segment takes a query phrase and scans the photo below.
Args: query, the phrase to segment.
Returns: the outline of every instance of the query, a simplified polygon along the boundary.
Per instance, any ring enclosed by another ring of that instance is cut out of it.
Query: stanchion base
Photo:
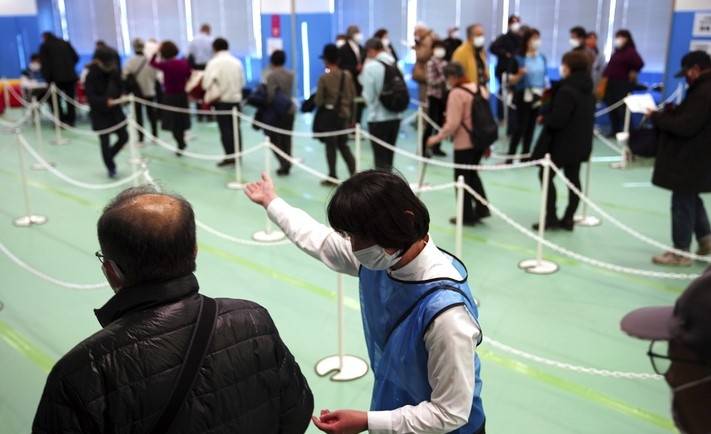
[[[287,236],[281,231],[276,230],[276,231],[267,232],[265,231],[258,231],[253,234],[252,237],[253,240],[261,242],[274,242],[282,240]]]
[[[551,261],[540,259],[542,260],[534,259],[527,259],[519,262],[518,267],[525,270],[527,272],[533,274],[551,274],[556,272],[559,268],[557,264]]]
[[[228,189],[235,190],[242,190],[247,187],[247,183],[236,181],[231,181],[226,184],[226,188]]]
[[[13,225],[20,227],[28,227],[34,225],[40,225],[46,223],[48,220],[47,216],[32,215],[28,216],[25,216],[17,218],[13,221]]]
[[[622,161],[618,162],[615,162],[610,164],[610,167],[613,169],[625,169],[627,165],[626,161]]]
[[[351,381],[363,377],[368,371],[368,365],[366,361],[354,356],[345,355],[342,359],[342,365],[340,356],[331,356],[320,360],[315,367],[316,373],[320,376],[324,376],[334,371],[337,373],[329,378],[333,381]]]
[[[64,138],[60,138],[58,139],[54,139],[50,140],[51,143],[57,145],[63,145],[68,143],[69,141],[69,140]]]
[[[424,183],[421,185],[417,183],[412,183],[411,182],[410,187],[415,194],[422,192],[431,191],[433,187],[432,185],[428,183]]]
[[[48,170],[50,166],[51,167],[56,167],[56,163],[51,162],[45,163],[36,163],[31,166],[31,169],[36,170]]]
[[[599,226],[601,224],[601,220],[597,217],[588,215],[585,216],[581,215],[575,215],[574,220],[575,224],[580,226],[589,227]]]
[[[127,160],[129,164],[136,165],[140,165],[144,164],[148,162],[148,159],[146,158],[130,158]]]

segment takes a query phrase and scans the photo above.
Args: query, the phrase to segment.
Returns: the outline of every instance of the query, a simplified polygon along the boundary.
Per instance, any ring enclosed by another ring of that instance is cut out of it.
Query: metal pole
[[[362,136],[361,127],[360,123],[356,123],[355,128],[355,161],[356,165],[355,169],[356,173],[360,172],[361,166],[361,144]]]
[[[463,175],[458,176],[456,183],[457,193],[456,207],[457,205],[455,232],[455,256],[461,257],[462,249],[463,223],[464,190],[464,179]]]
[[[32,165],[32,170],[46,170],[48,165],[51,166],[55,166],[55,163],[49,162],[47,159],[45,151],[45,146],[42,135],[40,121],[39,104],[35,95],[32,98],[32,102],[33,120],[35,129],[36,141],[39,147],[39,152],[42,157],[46,163],[38,162]]]
[[[238,107],[232,107],[232,114],[231,112],[232,120],[234,157],[235,163],[235,181],[228,182],[226,186],[229,189],[244,189],[247,185],[242,182],[241,163],[242,163],[241,148],[240,144],[241,142],[241,137],[239,127]]]
[[[18,146],[21,179],[23,188],[23,195],[25,203],[26,215],[22,217],[16,218],[13,222],[14,225],[20,227],[28,227],[34,224],[39,225],[47,222],[47,217],[32,214],[31,205],[29,195],[27,177],[25,167],[24,155],[22,150],[23,144],[21,143],[20,136],[21,132],[19,128],[16,131],[16,139]]]

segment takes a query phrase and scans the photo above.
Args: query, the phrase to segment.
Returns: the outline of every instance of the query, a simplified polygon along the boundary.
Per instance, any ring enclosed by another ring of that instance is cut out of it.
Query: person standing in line
[[[389,36],[387,29],[381,28],[374,33],[373,38],[380,39],[384,47],[385,52],[389,54],[394,58],[397,63],[398,59],[398,56],[392,44],[392,42]]]
[[[489,46],[489,51],[497,57],[497,63],[495,69],[495,74],[498,84],[498,89],[497,116],[502,122],[504,119],[504,105],[505,101],[502,101],[503,95],[502,89],[503,85],[503,73],[512,74],[514,65],[514,56],[519,50],[522,43],[520,17],[516,15],[511,15],[508,19],[508,27],[507,32],[497,37],[493,43]],[[509,108],[509,125],[507,125],[507,135],[510,136],[515,128],[515,116],[511,116],[514,112]]]
[[[54,84],[56,87],[70,98],[74,99],[76,96],[76,84],[79,79],[74,66],[79,62],[79,57],[71,44],[67,41],[60,39],[50,32],[44,32],[42,35],[43,42],[40,47],[41,70],[43,78],[47,83]],[[76,120],[76,108],[71,102],[65,101],[66,109],[63,108],[62,103],[63,98],[57,97],[57,104],[59,112],[59,121],[73,127]]]
[[[711,254],[711,227],[700,193],[711,192],[711,107],[711,57],[703,51],[692,51],[683,56],[681,63],[682,68],[674,77],[684,77],[689,85],[683,102],[675,110],[654,112],[650,111],[647,114],[659,132],[658,147],[652,178],[652,184],[671,191],[671,220],[673,248],[684,251],[690,251],[692,236],[696,237],[698,248],[695,254],[703,256]],[[653,262],[660,265],[677,266],[691,266],[691,259],[670,251],[653,257]]]
[[[456,61],[463,67],[465,75],[470,82],[483,86],[486,86],[489,80],[489,73],[486,54],[484,47],[486,40],[483,27],[479,24],[474,24],[467,27],[467,42],[462,44],[455,51],[452,57],[452,61]]]
[[[621,101],[632,91],[637,83],[638,74],[644,65],[643,61],[638,52],[631,34],[628,30],[623,29],[616,32],[614,42],[615,50],[603,72],[603,77],[606,77],[607,81],[603,98],[604,103],[609,107]],[[609,116],[611,124],[611,130],[607,137],[615,137],[617,133],[622,131],[625,112],[624,103],[621,106],[609,112]]]
[[[582,162],[588,161],[592,150],[595,101],[592,84],[588,68],[589,59],[586,53],[580,50],[575,50],[564,54],[561,63],[561,80],[555,83],[550,109],[535,120],[544,127],[534,150],[534,158],[542,158],[546,153],[550,154],[552,162],[562,170],[565,176],[577,189],[581,191],[580,170]],[[580,200],[573,190],[568,189],[568,203],[562,218],[558,220],[556,208],[556,190],[553,181],[555,173],[551,172],[548,183],[548,190],[545,229],[563,229],[571,232],[574,227],[574,216]],[[543,167],[539,172],[539,179],[543,181]],[[538,231],[538,222],[532,227]]]
[[[123,92],[121,76],[112,50],[103,47],[96,50],[94,54],[94,60],[89,66],[89,70],[85,82],[86,95],[90,108],[90,115],[93,131],[99,131],[112,128],[125,121],[126,117],[118,101]],[[115,178],[117,174],[116,166],[114,159],[127,142],[129,138],[126,126],[125,125],[113,131],[118,137],[113,146],[110,142],[111,132],[99,134],[102,157],[110,178]]]
[[[362,320],[374,379],[370,411],[347,410],[323,411],[312,422],[326,433],[357,433],[367,430],[372,433],[449,433],[484,434],[485,416],[481,396],[480,362],[476,353],[482,337],[477,308],[469,288],[467,270],[459,259],[437,248],[429,232],[429,212],[404,179],[389,171],[376,169],[358,173],[337,187],[327,207],[329,227],[317,221],[302,210],[291,206],[276,194],[273,183],[267,174],[263,174],[261,182],[250,183],[244,190],[249,199],[265,208],[268,215],[300,249],[335,271],[359,277]]]
[[[214,39],[211,35],[211,26],[208,24],[202,24],[199,33],[189,42],[187,52],[187,60],[191,69],[201,71],[205,69],[206,65],[213,55],[212,46]],[[210,121],[213,119],[211,115],[204,115],[198,112],[196,117],[198,122],[202,122],[203,120]],[[197,110],[202,110],[208,108],[202,101],[196,101],[195,106]]]
[[[129,74],[134,76],[139,88],[140,94],[135,96],[148,101],[155,102],[156,100],[155,96],[156,70],[148,65],[149,59],[144,52],[145,42],[140,38],[135,38],[132,44],[134,49],[135,55],[127,60],[123,68],[122,74],[124,81]],[[155,139],[158,135],[157,118],[156,109],[152,106],[136,102],[134,106],[136,111],[135,118],[138,125],[142,128],[144,124],[143,122],[144,110],[150,123],[151,133]],[[144,142],[144,134],[142,129],[138,129],[138,142]]]
[[[427,63],[427,114],[431,121],[438,126],[442,125],[444,121],[445,105],[447,90],[444,69],[448,63],[445,59],[447,47],[444,41],[436,41],[433,45],[433,56]],[[427,144],[427,140],[434,133],[434,128],[429,122],[425,122],[425,129],[422,138],[422,155],[428,157],[432,155],[441,156],[446,156],[439,143],[429,146]]]
[[[191,126],[190,117],[188,111],[188,97],[185,91],[185,86],[191,74],[191,70],[187,60],[177,58],[179,52],[177,46],[171,41],[164,41],[148,63],[153,67],[163,72],[164,81],[163,104],[176,108],[178,111],[165,109],[161,110],[161,126],[163,130],[171,131],[177,145],[176,155],[181,157],[186,146],[185,133]],[[159,54],[162,60],[156,59]]]
[[[295,81],[295,76],[294,72],[284,67],[286,60],[286,53],[282,50],[275,50],[270,57],[270,65],[264,72],[264,80],[267,90],[267,104],[271,104],[274,100],[277,91],[282,92],[291,99],[293,92]],[[284,134],[267,130],[266,133],[270,139],[271,143],[290,157],[292,156],[292,138],[291,134]],[[284,130],[292,131],[293,129],[296,111],[296,105],[292,102],[286,114],[280,116],[276,121],[275,127]],[[275,152],[276,157],[280,163],[280,167],[276,172],[278,176],[285,176],[289,174],[292,165],[291,161]]]
[[[454,51],[461,45],[463,41],[459,37],[459,26],[451,26],[447,31],[448,37],[443,40],[446,49],[446,53],[444,58],[447,62],[451,61]]]
[[[379,98],[383,90],[385,77],[385,64],[397,67],[395,60],[385,52],[381,40],[372,37],[366,42],[365,49],[369,60],[362,72],[360,78],[362,86],[362,95],[368,108],[368,132],[374,137],[392,146],[396,145],[400,127],[400,114],[389,110],[383,106]],[[391,170],[393,166],[394,152],[371,140],[375,168]]]
[[[414,34],[415,43],[414,48],[416,58],[412,73],[412,79],[418,83],[418,101],[423,105],[427,103],[427,99],[426,65],[433,55],[433,45],[435,41],[439,39],[438,35],[432,30],[428,28],[424,22],[419,22],[415,25]]]
[[[55,364],[49,374],[32,425],[32,433],[150,433],[154,432],[215,433],[270,433],[301,434],[307,429],[314,406],[312,393],[304,376],[266,309],[253,301],[203,296],[195,273],[197,252],[195,216],[190,203],[180,196],[163,192],[159,188],[148,185],[126,189],[120,193],[106,206],[97,223],[99,250],[95,254],[114,293],[104,306],[94,311],[101,329],[74,347]],[[197,333],[206,324],[209,333]],[[233,281],[225,284],[233,293]]]
[[[488,99],[489,95],[486,87],[470,82],[466,76],[462,65],[453,61],[445,67],[444,72],[447,82],[451,89],[447,98],[446,121],[442,128],[436,135],[429,137],[427,144],[432,146],[451,136],[454,143],[454,164],[478,165],[483,157],[489,158],[490,148],[480,146],[476,143],[472,143],[470,132],[478,126],[473,124],[471,113],[474,95],[480,92],[482,97]],[[491,215],[487,206],[475,199],[471,193],[465,191],[464,195],[463,218],[463,226],[473,226]],[[454,168],[454,179],[457,180],[459,176],[463,176],[465,183],[486,200],[486,194],[477,170],[473,170]],[[456,225],[456,217],[451,217],[449,222]]]
[[[212,42],[214,54],[205,67],[202,85],[206,91],[212,86],[216,86],[218,90],[215,94],[219,98],[211,104],[218,111],[231,111],[236,108],[239,113],[240,104],[242,100],[242,90],[245,84],[244,71],[241,61],[230,54],[228,41],[223,38],[217,38]],[[233,166],[236,161],[235,156],[227,157],[236,153],[234,144],[235,136],[233,125],[232,115],[216,115],[222,144],[226,157],[216,165],[222,167]],[[240,152],[242,149],[242,136],[240,132],[240,119],[238,115],[237,124],[239,141],[237,146]]]
[[[343,70],[348,70],[355,81],[357,104],[356,102],[355,113],[353,119],[353,125],[361,122],[365,104],[360,99],[362,92],[362,87],[359,79],[363,66],[365,58],[365,50],[362,45],[364,38],[362,33],[357,25],[350,25],[347,29],[345,42],[339,48],[339,67]],[[338,39],[335,44],[338,46]]]
[[[336,110],[339,116],[340,123],[332,127],[336,130],[348,129],[353,113],[355,94],[355,89],[353,78],[349,72],[339,68],[339,51],[335,44],[327,44],[324,48],[321,58],[323,59],[326,72],[320,76],[314,102],[317,107]],[[321,138],[325,145],[325,150],[328,167],[328,177],[338,180],[336,166],[336,152],[340,152],[347,166],[350,176],[354,175],[356,170],[356,161],[348,145],[347,135],[343,134],[336,136],[327,136]],[[324,186],[332,186],[338,184],[328,179],[324,179],[320,184]]]
[[[620,324],[622,330],[631,337],[651,341],[647,353],[655,373],[663,377],[671,391],[671,412],[676,426],[682,434],[707,434],[711,432],[711,418],[708,410],[711,406],[711,315],[711,269],[707,268],[702,275],[694,280],[678,298],[674,306],[654,306],[640,308],[630,312],[623,317]]]
[[[510,141],[508,152],[509,156],[516,155],[519,142],[523,140],[522,155],[529,155],[533,138],[540,101],[546,86],[547,64],[545,56],[539,52],[540,42],[540,32],[536,29],[532,28],[523,35],[522,46],[518,53],[514,56],[514,60],[519,67],[511,77],[510,81],[514,86],[514,94],[513,103],[517,108],[517,124]],[[505,162],[510,165],[514,160],[510,156]],[[530,160],[530,156],[520,158],[522,162]]]
[[[594,57],[591,69],[591,77],[593,81],[593,89],[597,89],[601,79],[606,63],[604,53],[601,53],[598,46],[598,42],[597,33],[593,32],[588,32],[586,39],[586,44],[593,54]]]
[[[579,51],[585,54],[588,59],[589,67],[590,71],[595,57],[594,53],[588,46],[586,42],[587,34],[584,28],[580,26],[576,26],[570,29],[570,34],[569,43],[571,51]]]

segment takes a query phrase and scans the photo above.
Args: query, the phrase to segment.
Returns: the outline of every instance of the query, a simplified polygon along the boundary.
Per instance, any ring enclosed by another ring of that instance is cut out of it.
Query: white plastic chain
[[[101,130],[86,130],[79,128],[73,127],[63,122],[55,117],[53,113],[43,106],[40,106],[40,110],[43,114],[43,115],[49,119],[54,123],[60,126],[64,129],[71,132],[81,135],[89,136],[93,136],[112,133],[126,126],[128,122],[127,118],[111,127]]]
[[[21,117],[13,121],[9,121],[4,119],[0,117],[0,126],[10,129],[14,128],[18,128],[20,127],[31,118],[32,114],[32,110],[28,108]]]
[[[83,111],[89,111],[90,107],[86,104],[82,104],[77,100],[70,97],[60,89],[55,86],[52,86],[52,88],[61,98],[65,100],[69,103],[73,105],[77,108]]]

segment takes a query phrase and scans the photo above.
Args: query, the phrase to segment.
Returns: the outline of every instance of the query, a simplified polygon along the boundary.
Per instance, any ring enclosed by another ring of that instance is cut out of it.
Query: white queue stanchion
[[[543,171],[541,195],[538,229],[538,237],[536,258],[523,260],[519,262],[518,267],[532,274],[551,274],[558,271],[559,267],[556,263],[542,258],[542,254],[544,234],[545,229],[548,186],[550,178],[550,154],[546,154],[543,163]]]
[[[355,169],[356,173],[360,172],[361,160],[362,136],[362,132],[360,123],[355,123],[355,162],[356,164]]]
[[[316,373],[320,376],[324,376],[335,371],[335,374],[329,378],[333,381],[351,381],[362,377],[369,371],[368,363],[364,360],[358,357],[345,354],[344,345],[344,309],[343,280],[342,273],[337,275],[338,340],[338,354],[334,356],[329,356],[318,361],[315,367]]]
[[[247,183],[244,182],[241,171],[242,158],[241,153],[241,137],[239,125],[238,109],[234,106],[232,109],[232,121],[233,137],[234,145],[233,143],[235,164],[235,181],[231,181],[226,184],[226,188],[234,190],[242,190],[246,187]]]
[[[588,204],[584,200],[582,211],[582,215],[575,215],[574,220],[575,224],[585,227],[592,227],[601,225],[601,221],[597,216],[588,215]],[[591,169],[592,165],[589,159],[586,163],[586,181],[584,186],[583,193],[585,197],[589,197],[590,184],[591,174]]]
[[[54,120],[53,120],[55,127],[55,137],[52,141],[55,145],[60,145],[68,143],[68,140],[62,137],[61,131],[59,111],[59,107],[56,84],[51,83],[50,88],[51,95]]]
[[[261,230],[254,233],[253,232],[252,239],[259,242],[274,242],[283,240],[286,236],[282,231],[273,229],[273,224],[267,214],[266,221],[265,230]],[[267,135],[266,139],[265,150],[265,161],[264,172],[268,174],[270,170],[271,144],[270,140]]]
[[[32,98],[32,107],[34,122],[36,141],[40,148],[39,152],[42,157],[48,163],[36,162],[30,167],[34,170],[47,170],[49,166],[54,167],[57,165],[53,162],[49,162],[47,158],[46,158],[44,141],[42,135],[40,121],[40,116],[39,103],[35,95]]]
[[[455,184],[457,190],[456,203],[456,214],[455,237],[455,256],[460,258],[462,253],[463,222],[464,191],[464,179],[463,175],[459,175]]]
[[[132,170],[132,174],[134,174],[142,169],[147,160],[142,158],[140,149],[138,143],[138,136],[136,116],[136,105],[137,103],[133,94],[128,94],[128,101],[130,106],[129,123],[130,127],[129,132],[129,144],[130,156],[128,160]],[[139,178],[135,178],[134,185],[136,186],[140,184]]]
[[[33,225],[40,225],[46,223],[49,219],[45,216],[32,214],[31,205],[29,195],[27,178],[25,170],[24,152],[23,154],[22,144],[19,139],[21,132],[18,128],[16,138],[18,147],[20,167],[20,172],[23,188],[23,192],[26,212],[26,216],[19,217],[13,220],[13,225],[20,227],[29,227]]]

